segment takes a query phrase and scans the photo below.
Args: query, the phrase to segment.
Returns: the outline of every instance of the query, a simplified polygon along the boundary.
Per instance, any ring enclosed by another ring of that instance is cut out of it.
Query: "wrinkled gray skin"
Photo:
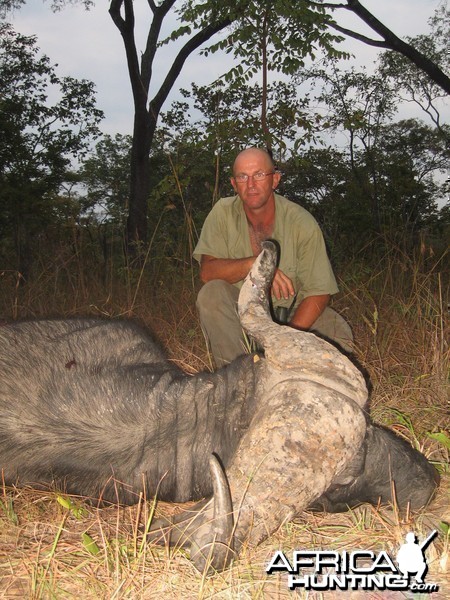
[[[399,506],[421,507],[430,499],[437,484],[436,473],[424,457],[389,431],[372,425],[364,412],[368,394],[362,375],[338,349],[312,334],[274,324],[269,316],[268,293],[276,262],[275,247],[267,242],[240,292],[239,311],[243,326],[265,348],[265,358],[242,357],[218,372],[187,376],[170,363],[147,333],[131,322],[90,319],[28,321],[0,327],[0,464],[6,484],[62,487],[68,492],[112,502],[134,503],[144,488],[147,497],[156,494],[160,500],[181,502],[213,495],[215,502],[203,501],[181,516],[171,530],[171,541],[189,546],[193,563],[200,569],[224,569],[243,543],[259,544],[281,525],[309,507],[334,511],[363,502],[390,501],[393,479]],[[157,539],[159,531],[149,534],[149,539]]]

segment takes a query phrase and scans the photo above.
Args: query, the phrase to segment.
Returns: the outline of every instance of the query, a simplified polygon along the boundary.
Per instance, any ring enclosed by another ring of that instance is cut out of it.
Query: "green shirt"
[[[322,233],[318,224],[314,218],[307,210],[279,195],[275,194],[275,223],[272,238],[280,244],[281,251],[279,267],[292,281],[297,294],[295,305],[299,304],[303,298],[315,295],[334,294],[338,292],[337,284],[328,258]],[[240,196],[222,198],[215,204],[205,220],[200,237],[193,254],[194,257],[199,263],[203,254],[219,258],[235,259],[253,256],[247,219]],[[292,298],[279,301],[273,298],[275,306],[291,306]],[[234,284],[240,288],[243,281]]]

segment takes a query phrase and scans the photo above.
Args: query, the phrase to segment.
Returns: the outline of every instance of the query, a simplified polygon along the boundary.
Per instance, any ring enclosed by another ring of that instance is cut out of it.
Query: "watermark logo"
[[[294,550],[290,560],[281,550],[275,553],[266,568],[266,573],[288,572],[288,587],[292,590],[299,588],[307,590],[334,590],[338,589],[349,590],[409,590],[413,592],[430,593],[439,591],[438,583],[425,582],[428,566],[425,551],[438,534],[437,530],[433,530],[420,544],[414,532],[409,532],[399,549],[394,560],[387,552],[382,551],[377,554],[372,551],[360,550],[350,552]]]

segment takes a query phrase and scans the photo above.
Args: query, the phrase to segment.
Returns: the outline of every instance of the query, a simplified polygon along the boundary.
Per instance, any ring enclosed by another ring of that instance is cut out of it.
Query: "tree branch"
[[[193,36],[181,49],[175,59],[164,81],[159,90],[150,103],[149,110],[154,117],[158,115],[162,106],[171,90],[177,78],[180,73],[185,62],[189,55],[207,41],[214,35],[231,24],[231,20],[227,18],[216,24],[211,24],[206,27]]]
[[[121,33],[125,27],[126,24],[120,13],[120,9],[124,0],[112,0],[110,4],[109,13],[114,23]]]
[[[359,17],[372,29],[382,37],[386,44],[386,48],[396,51],[404,55],[420,69],[427,73],[431,79],[437,83],[448,94],[450,94],[450,78],[432,61],[412,46],[399,38],[389,29],[385,26],[360,3],[359,0],[347,0],[348,6],[351,11]]]
[[[333,10],[336,9],[342,8],[348,10],[349,8],[347,4],[336,4],[324,2],[314,2],[313,0],[309,0],[307,4],[320,8],[329,8]]]
[[[141,76],[143,88],[148,91],[151,79],[153,62],[157,49],[157,45],[163,21],[168,13],[176,2],[176,0],[165,0],[160,6],[156,6],[152,0],[149,0],[154,16],[149,31],[145,50],[142,56],[141,67]]]
[[[333,22],[329,22],[328,26],[346,35],[364,43],[371,46],[378,47],[386,49],[392,49],[382,40],[375,40],[364,35],[353,31],[338,25],[338,24]]]
[[[109,9],[109,13],[113,21],[121,33],[124,43],[129,74],[135,107],[136,110],[140,110],[145,109],[148,92],[142,85],[140,73],[139,64],[134,35],[134,19],[133,0],[112,0]],[[125,19],[121,16],[120,12],[122,5],[125,5]]]
[[[369,45],[382,48],[400,53],[407,58],[426,74],[439,86],[448,94],[450,94],[450,78],[441,70],[439,66],[412,46],[398,37],[361,4],[360,0],[347,0],[347,4],[335,4],[328,2],[317,2],[313,0],[308,0],[308,4],[317,8],[324,8],[332,10],[339,9],[345,9],[351,11],[383,39],[379,41],[374,40],[356,32],[342,27],[330,19],[328,23],[329,26],[346,35]]]

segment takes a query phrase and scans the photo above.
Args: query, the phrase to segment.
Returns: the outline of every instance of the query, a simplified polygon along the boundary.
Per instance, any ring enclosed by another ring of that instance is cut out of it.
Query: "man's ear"
[[[273,190],[275,190],[278,186],[281,179],[281,173],[277,171],[276,171],[273,176]]]
[[[231,177],[230,180],[232,186],[235,192],[237,193],[237,186],[235,181],[233,177]]]

